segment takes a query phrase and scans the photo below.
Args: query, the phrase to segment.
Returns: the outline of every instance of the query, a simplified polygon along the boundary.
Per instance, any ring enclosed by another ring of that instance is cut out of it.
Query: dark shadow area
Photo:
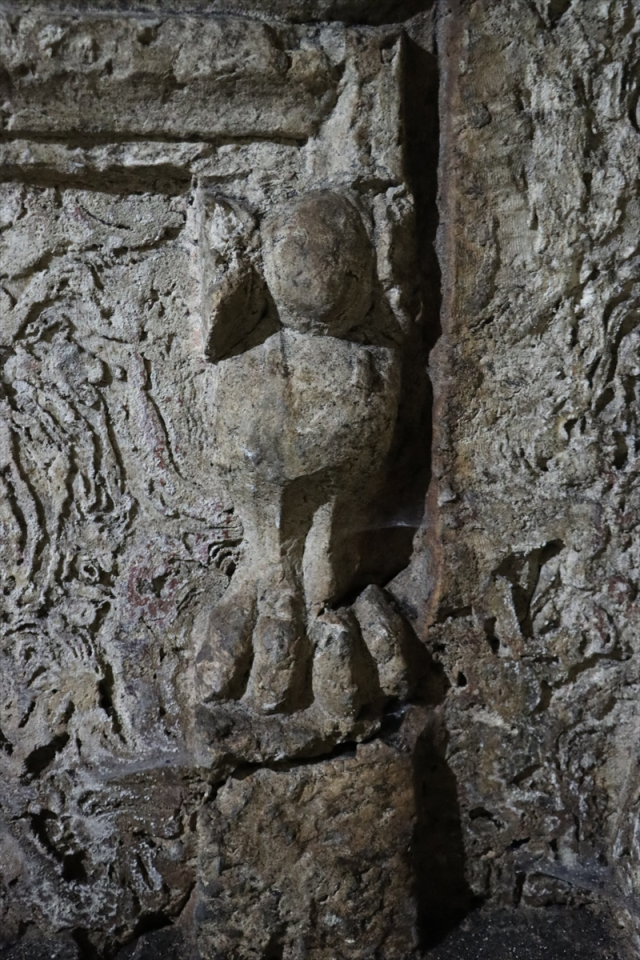
[[[441,277],[435,244],[439,221],[437,203],[440,130],[439,111],[439,75],[436,55],[425,49],[409,37],[405,37],[404,121],[406,174],[415,199],[419,281],[424,313],[421,331],[423,356],[431,350],[440,335]]]
[[[181,930],[170,925],[168,920],[162,928],[143,933],[134,941],[116,954],[115,960],[186,960],[190,953]]]
[[[289,15],[297,18],[300,14],[296,11],[305,6],[308,12],[307,20],[319,19],[336,20],[351,24],[381,25],[405,22],[412,17],[430,10],[433,5],[433,0],[377,0],[373,3],[369,0],[309,0],[295,5],[289,3],[292,13]]]
[[[547,907],[543,909],[517,908],[494,910],[480,910],[474,913],[440,946],[426,954],[424,960],[514,960],[589,960],[631,960],[637,955],[609,914],[601,912],[597,914],[586,908]]]
[[[354,0],[54,0],[41,4],[54,12],[90,14],[103,11],[125,14],[133,10],[137,13],[158,14],[242,15],[255,18],[268,17],[296,23],[320,21],[339,21],[349,24],[378,25],[401,23],[418,14],[430,10],[434,0]]]
[[[54,165],[31,170],[14,164],[5,163],[0,169],[0,184],[17,180],[26,186],[38,189],[50,189],[50,188],[93,191],[119,197],[125,194],[140,194],[149,192],[169,196],[178,196],[184,194],[190,186],[191,178],[183,169],[166,164],[162,166],[140,166],[132,170],[113,169],[109,170],[88,170],[74,175],[61,173]],[[0,135],[0,143],[4,141]],[[80,144],[86,147],[86,143]]]
[[[422,303],[421,316],[403,345],[402,384],[396,428],[391,449],[387,459],[384,478],[368,511],[368,521],[358,538],[359,553],[362,559],[357,576],[349,591],[354,595],[370,583],[385,584],[409,564],[414,536],[422,520],[427,489],[430,481],[430,454],[432,438],[432,393],[427,373],[428,355],[440,335],[441,279],[435,245],[438,222],[437,200],[439,147],[438,72],[436,56],[405,35],[404,42],[405,68],[403,122],[404,126],[406,174],[415,202],[416,260],[406,265],[407,286],[414,285],[410,295],[416,308]]]
[[[159,926],[145,931],[139,930],[134,940],[118,951],[113,960],[188,960],[195,957],[191,946],[180,928],[173,926],[168,919],[158,920]],[[84,930],[77,930],[71,935],[61,935],[50,938],[26,937],[14,946],[4,951],[0,949],[0,960],[95,960],[99,955],[93,946]]]
[[[27,936],[17,944],[5,950],[0,949],[0,960],[80,960],[81,954],[73,937],[62,936],[49,938],[31,937]]]
[[[433,725],[428,727],[417,742],[414,753],[414,786],[416,799],[417,821],[413,845],[420,943],[421,949],[428,949],[438,944],[453,930],[457,928],[468,914],[480,905],[480,901],[472,893],[465,878],[465,857],[456,779],[446,761],[446,732],[435,716]]]
[[[412,403],[417,415],[413,417],[405,454],[398,457],[397,466],[421,484],[406,488],[407,495],[424,499],[430,478],[430,455],[432,440],[432,395],[427,373],[428,355],[440,336],[441,278],[435,245],[438,226],[438,207],[439,118],[438,109],[439,76],[436,56],[407,36],[405,44],[404,118],[406,145],[406,174],[415,198],[418,269],[423,314],[416,341],[408,350],[406,371],[407,391],[413,391]],[[440,714],[435,712],[432,721],[417,742],[414,753],[414,783],[417,817],[414,845],[414,858],[421,949],[428,949],[439,943],[481,904],[468,887],[465,872],[465,854],[456,779],[446,760],[447,734]],[[442,693],[436,701],[430,696],[428,702],[441,702],[446,694],[446,677],[438,678]]]

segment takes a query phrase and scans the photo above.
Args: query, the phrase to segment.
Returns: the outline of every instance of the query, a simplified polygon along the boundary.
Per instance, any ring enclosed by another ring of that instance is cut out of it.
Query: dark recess
[[[432,436],[432,393],[427,373],[428,355],[440,335],[441,279],[435,247],[438,218],[437,202],[439,149],[438,72],[436,56],[405,35],[404,122],[406,175],[415,199],[417,255],[417,297],[423,304],[421,319],[403,346],[402,386],[396,429],[387,462],[384,480],[369,511],[367,528],[359,535],[359,554],[363,559],[357,576],[350,586],[350,595],[354,596],[369,583],[385,585],[410,563],[416,531],[421,524],[430,476],[430,455]]]
[[[431,729],[427,729],[416,745],[414,753],[414,786],[416,799],[417,819],[413,848],[416,877],[420,947],[425,950],[436,946],[452,931],[457,929],[466,916],[482,903],[472,894],[465,877],[465,855],[455,777],[446,761],[446,731],[436,723]]]
[[[380,25],[390,23],[402,23],[416,15],[431,9],[434,0],[57,0],[46,2],[28,4],[33,8],[45,9],[51,13],[77,13],[90,15],[98,12],[124,14],[135,12],[136,15],[147,14],[183,15],[187,14],[244,16],[256,19],[267,18],[296,23],[304,23],[322,21],[339,21],[351,24]],[[20,0],[3,0],[0,4],[0,11],[17,12],[26,5]]]
[[[406,145],[406,173],[416,201],[420,289],[424,310],[419,340],[408,352],[407,380],[414,384],[414,404],[413,433],[409,447],[420,457],[419,470],[415,461],[406,460],[403,467],[419,480],[424,495],[430,476],[430,454],[432,439],[432,394],[426,371],[429,353],[440,336],[441,276],[435,245],[438,222],[437,194],[440,137],[438,108],[439,78],[437,56],[407,37],[405,51],[404,117]],[[416,744],[414,755],[414,784],[417,814],[414,848],[415,877],[421,950],[428,949],[438,944],[480,904],[469,888],[466,878],[465,856],[456,778],[446,760],[447,734],[437,715]],[[466,683],[465,675],[459,674],[457,681],[461,687]],[[413,486],[410,496],[416,496],[419,490]]]

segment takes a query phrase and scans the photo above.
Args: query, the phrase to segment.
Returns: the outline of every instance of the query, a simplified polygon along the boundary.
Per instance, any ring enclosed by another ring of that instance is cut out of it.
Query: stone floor
[[[585,909],[548,908],[544,909],[519,908],[492,911],[480,910],[473,913],[436,948],[427,952],[423,960],[631,960],[635,955],[610,917],[597,915]]]
[[[544,909],[516,908],[496,910],[480,909],[472,913],[438,946],[415,958],[415,960],[635,960],[637,954],[608,914],[600,914],[584,909],[550,908]],[[145,933],[119,953],[116,960],[196,960],[180,930],[174,926]],[[0,954],[0,960],[83,960],[85,953],[73,939],[57,938],[53,940],[24,940],[16,947]],[[385,955],[384,960],[406,960]]]

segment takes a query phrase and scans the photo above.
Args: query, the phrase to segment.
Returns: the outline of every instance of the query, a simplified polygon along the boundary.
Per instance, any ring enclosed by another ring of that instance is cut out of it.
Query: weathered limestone
[[[263,228],[265,277],[283,328],[244,353],[241,342],[232,349],[235,355],[218,363],[215,399],[215,457],[244,525],[245,564],[227,594],[196,627],[198,689],[203,700],[241,694],[242,676],[248,685],[247,698],[267,712],[282,712],[306,700],[312,632],[322,629],[324,610],[346,591],[358,561],[344,554],[345,516],[357,510],[390,447],[397,411],[400,366],[392,349],[361,344],[347,339],[349,331],[366,341],[376,337],[376,316],[362,325],[371,309],[372,250],[358,211],[344,195],[326,191],[310,195],[272,215]],[[344,621],[346,651],[359,642],[356,621]],[[253,666],[247,675],[253,637]],[[323,644],[324,659],[334,646]]]
[[[390,537],[381,513],[401,509],[392,472],[412,456],[426,382],[408,380],[406,371],[423,363],[415,258],[415,202],[406,178],[401,112],[405,39],[401,26],[365,27],[224,16],[154,15],[114,7],[66,13],[31,5],[7,6],[0,24],[2,67],[0,222],[0,496],[2,605],[0,767],[7,788],[0,800],[0,948],[112,953],[128,942],[127,956],[200,950],[202,957],[272,955],[328,957],[340,949],[408,955],[419,941],[411,841],[417,824],[413,748],[429,718],[406,720],[411,697],[431,694],[425,652],[382,584],[409,560],[408,537]],[[268,904],[286,887],[277,917]]]
[[[5,92],[2,127],[14,137],[34,135],[95,136],[107,141],[111,138],[189,138],[278,136],[294,139],[307,137],[329,113],[336,99],[337,75],[322,48],[295,45],[285,51],[274,31],[261,23],[228,18],[205,19],[169,17],[157,22],[128,17],[89,21],[40,14],[4,23],[2,43]]]
[[[382,948],[391,956],[406,956],[417,946],[415,904],[410,894],[412,883],[411,845],[415,814],[410,757],[379,741],[358,747],[357,754],[281,770],[260,769],[243,779],[230,779],[202,814],[200,868],[202,892],[196,914],[199,929],[198,944],[204,957],[283,955],[289,957],[370,957]]]
[[[640,16],[634,1],[379,0],[0,0],[0,777],[0,952],[3,960],[187,960],[313,960],[498,958],[516,942],[522,958],[624,956],[638,953],[637,599],[636,490],[638,55]],[[436,52],[440,71],[440,131],[435,118]],[[437,149],[440,224],[435,262]]]
[[[405,589],[452,684],[446,703],[450,764],[458,781],[467,851],[467,873],[474,892],[495,902],[533,906],[599,903],[608,898],[627,931],[637,926],[637,802],[638,580],[636,443],[638,320],[637,177],[638,149],[636,69],[640,28],[637,3],[508,2],[443,5],[439,39],[442,69],[441,259],[444,283],[443,334],[430,361],[435,393],[434,481],[424,542],[437,583],[430,597],[418,591],[424,566],[400,577],[398,595]]]

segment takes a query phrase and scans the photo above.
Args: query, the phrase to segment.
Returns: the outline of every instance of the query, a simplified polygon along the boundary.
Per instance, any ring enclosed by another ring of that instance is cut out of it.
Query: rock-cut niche
[[[424,828],[423,763],[438,685],[410,621],[411,591],[394,589],[420,523],[428,468],[426,352],[436,304],[420,305],[415,221],[432,224],[436,138],[424,181],[408,183],[402,91],[411,46],[400,28],[265,24],[240,18],[54,16],[4,14],[1,41],[8,80],[0,208],[0,491],[2,618],[0,725],[0,772],[8,788],[0,799],[0,947],[58,939],[72,953],[111,955],[123,945],[166,929],[206,957],[320,957],[338,949],[355,958],[382,945],[399,954],[415,948],[427,890],[420,866],[434,851],[414,834]],[[456,802],[445,770],[431,812]]]

